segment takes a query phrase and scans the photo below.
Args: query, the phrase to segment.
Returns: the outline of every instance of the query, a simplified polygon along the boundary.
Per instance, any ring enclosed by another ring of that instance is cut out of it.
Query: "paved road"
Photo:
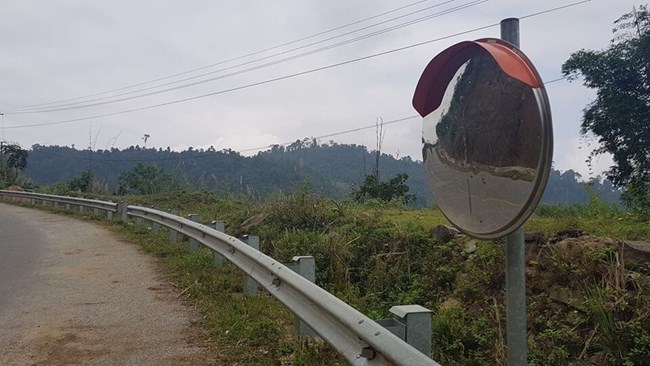
[[[120,242],[107,230],[90,223],[32,209],[0,203],[0,365],[203,365],[217,362],[197,338],[199,330],[192,323],[196,314],[177,298],[177,290],[157,272],[154,261],[131,244]]]
[[[0,313],[4,312],[13,305],[14,301],[22,288],[29,286],[26,282],[33,271],[40,254],[43,250],[45,239],[41,232],[33,228],[33,224],[23,220],[5,206],[0,206]]]

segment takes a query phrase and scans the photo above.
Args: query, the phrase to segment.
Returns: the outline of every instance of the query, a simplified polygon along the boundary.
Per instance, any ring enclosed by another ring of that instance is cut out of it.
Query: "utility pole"
[[[527,325],[526,312],[525,253],[524,228],[523,225],[505,237],[506,251],[506,332],[507,354],[507,366],[527,366]],[[519,48],[520,44],[519,19],[515,18],[509,18],[501,21],[500,25],[501,33],[501,38]]]
[[[2,181],[6,181],[6,171],[5,167],[4,150],[4,145],[5,141],[4,136],[4,113],[0,113],[0,114],[2,121],[2,137],[0,140],[0,171],[2,174]]]

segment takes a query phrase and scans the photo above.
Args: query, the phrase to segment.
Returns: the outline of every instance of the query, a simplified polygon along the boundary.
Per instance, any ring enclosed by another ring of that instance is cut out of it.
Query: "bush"
[[[376,175],[368,175],[361,186],[352,190],[351,197],[358,202],[364,202],[370,199],[375,199],[384,202],[389,202],[398,201],[406,204],[413,203],[416,199],[415,195],[411,194],[408,194],[409,188],[406,182],[408,175],[404,173],[399,173],[394,177],[387,181],[380,181]]]

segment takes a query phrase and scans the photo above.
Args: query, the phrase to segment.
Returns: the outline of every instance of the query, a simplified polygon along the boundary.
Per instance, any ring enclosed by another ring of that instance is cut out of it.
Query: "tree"
[[[646,6],[641,6],[638,10],[634,9],[615,21],[614,36],[608,48],[601,51],[581,50],[572,54],[562,67],[563,74],[571,80],[582,77],[586,87],[596,90],[597,98],[585,108],[581,128],[581,134],[595,136],[599,144],[590,154],[589,163],[597,154],[608,153],[613,155],[615,165],[605,174],[616,186],[625,187],[626,191],[622,197],[625,203],[632,208],[638,208],[639,203],[650,202],[650,125],[649,121],[650,115],[650,14]],[[650,209],[650,204],[645,209]]]
[[[130,171],[121,173],[118,178],[119,182],[118,190],[120,194],[153,194],[175,189],[181,188],[179,181],[172,175],[166,172],[161,167],[160,169],[153,165],[147,165],[139,163]]]
[[[87,170],[82,172],[80,176],[72,179],[68,182],[68,186],[71,191],[87,192],[91,192],[94,179],[94,174],[91,170]]]
[[[14,184],[21,172],[24,171],[27,165],[28,152],[16,144],[0,144],[0,178],[5,185],[9,185]]]
[[[362,185],[352,191],[351,195],[354,200],[358,202],[362,202],[368,199],[376,199],[383,202],[400,201],[405,204],[408,204],[414,202],[416,198],[414,194],[408,194],[409,188],[406,182],[408,175],[404,173],[400,173],[387,181],[380,181],[376,175],[368,175]]]

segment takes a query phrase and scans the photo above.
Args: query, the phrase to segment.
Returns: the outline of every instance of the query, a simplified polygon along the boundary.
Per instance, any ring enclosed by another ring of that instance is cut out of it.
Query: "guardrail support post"
[[[83,215],[84,211],[84,206],[80,205],[79,206],[79,213]]]
[[[247,276],[244,291],[247,294],[257,294],[259,286],[257,282],[251,278],[252,277]],[[259,237],[254,235],[247,235],[242,238],[242,242],[243,242],[254,249],[259,251]]]
[[[123,201],[118,204],[118,212],[120,213],[122,222],[127,222],[128,220],[128,211],[127,206],[128,206],[127,202],[126,202]]]
[[[178,239],[177,231],[173,230],[174,229],[169,228],[169,241],[172,243],[176,243]],[[178,215],[178,210],[174,209],[170,209],[169,212],[170,214],[174,215]]]
[[[69,211],[71,207],[69,203],[66,203],[65,206],[65,210],[68,211]]]
[[[142,218],[140,217],[136,217],[135,224],[137,226],[141,226],[142,224]]]
[[[35,199],[32,198],[30,201],[31,206],[34,206],[35,204]]]
[[[151,224],[151,229],[152,233],[158,233],[160,228],[160,224],[157,223],[152,221]],[[151,207],[154,209],[158,210],[158,208],[156,207]]]
[[[386,319],[378,320],[377,323],[384,327],[392,333],[397,336],[416,349],[430,358],[431,356],[431,348],[432,344],[431,339],[431,311],[419,305],[403,305],[401,306],[393,306],[389,311],[395,316],[391,319]]]
[[[93,211],[93,216],[98,216],[99,214],[99,210],[98,208],[94,208]]]
[[[225,259],[222,255],[216,252],[213,252],[213,262],[216,268],[222,268],[224,263],[224,259]],[[211,222],[211,227],[220,232],[225,232],[225,221],[216,220]]]
[[[42,206],[46,206],[47,202],[46,200],[42,200]]]
[[[291,263],[284,263],[287,267],[311,282],[314,283],[316,278],[315,272],[315,259],[311,256],[293,256]],[[299,317],[295,316],[294,325],[295,334],[300,338],[312,338],[315,334],[314,330],[302,321]]]
[[[196,240],[190,237],[189,240],[189,248],[190,252],[194,252],[198,251],[200,247],[200,243]],[[188,219],[194,222],[198,223],[200,219],[198,214],[188,214]]]

